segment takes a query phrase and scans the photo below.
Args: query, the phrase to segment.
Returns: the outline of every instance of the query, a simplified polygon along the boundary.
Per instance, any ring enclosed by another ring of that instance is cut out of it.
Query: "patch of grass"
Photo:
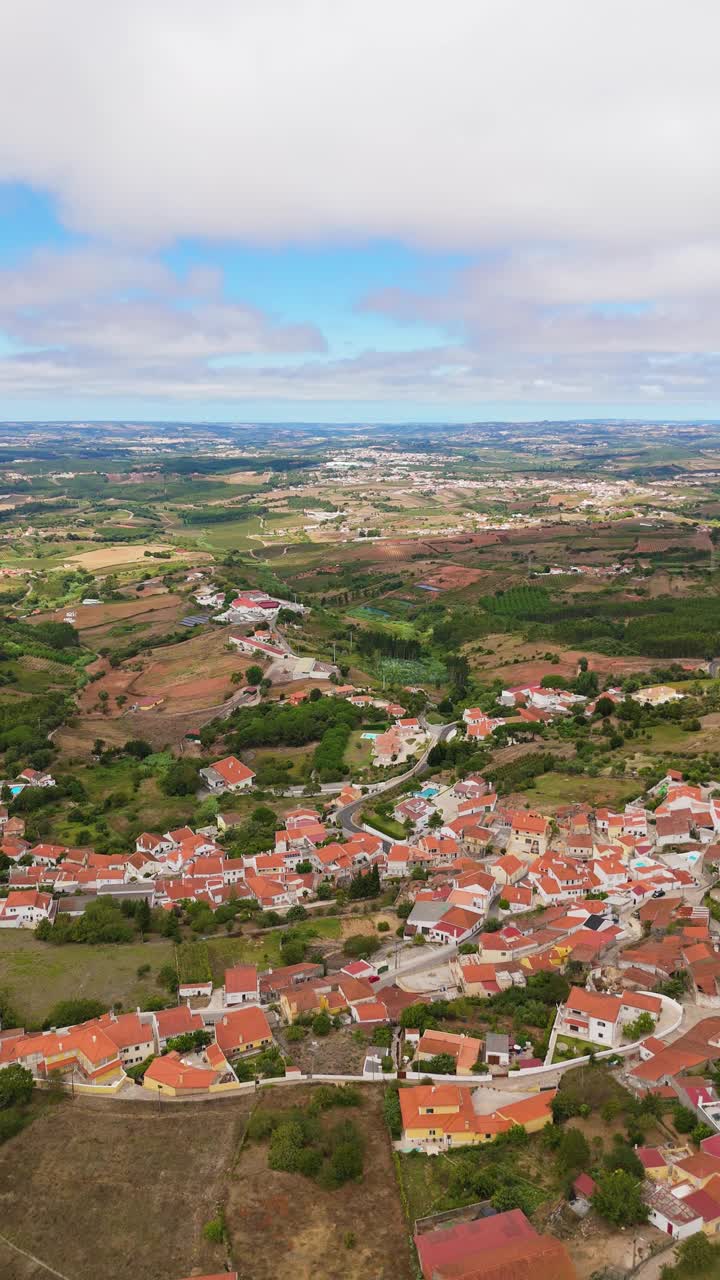
[[[174,964],[174,951],[171,942],[156,940],[113,946],[66,945],[58,946],[37,941],[29,931],[1,930],[0,935],[0,983],[27,1026],[40,1025],[54,1004],[71,994],[79,998],[97,999],[109,1008],[118,1000],[127,1009],[132,1009],[152,996],[167,996],[155,985],[154,976],[165,964]],[[150,976],[138,981],[138,967],[150,964]]]
[[[280,927],[254,937],[210,937],[207,942],[214,982],[222,984],[225,968],[238,964],[254,964],[260,969],[280,966],[284,963],[281,952],[281,942],[284,929]],[[310,941],[314,938],[321,939],[340,939],[342,932],[341,921],[336,917],[325,918],[292,924],[292,929],[301,933]]]

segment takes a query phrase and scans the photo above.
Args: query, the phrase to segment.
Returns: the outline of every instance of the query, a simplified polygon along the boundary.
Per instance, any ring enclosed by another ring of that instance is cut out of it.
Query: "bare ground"
[[[247,1102],[169,1105],[159,1114],[154,1104],[91,1101],[77,1098],[54,1107],[44,1107],[36,1120],[0,1150],[0,1215],[2,1235],[72,1280],[136,1280],[140,1274],[159,1280],[176,1280],[198,1268],[205,1272],[222,1270],[226,1250],[203,1240],[202,1227],[216,1212],[247,1112]],[[47,1280],[48,1271],[15,1254],[0,1242],[0,1271],[4,1280]]]
[[[272,1171],[267,1166],[267,1142],[249,1143],[244,1148],[228,1189],[226,1219],[234,1263],[242,1280],[390,1280],[410,1280],[413,1275],[407,1224],[402,1209],[392,1161],[390,1141],[381,1113],[382,1091],[364,1086],[362,1107],[352,1110],[351,1118],[365,1137],[365,1172],[362,1181],[327,1191],[303,1176]],[[311,1090],[280,1086],[263,1103],[273,1108],[301,1106],[308,1102]]]

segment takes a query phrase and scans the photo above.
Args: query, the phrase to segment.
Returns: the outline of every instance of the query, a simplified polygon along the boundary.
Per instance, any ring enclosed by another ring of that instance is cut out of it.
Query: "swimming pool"
[[[361,738],[373,741],[380,736],[379,732],[366,731],[361,734]]]
[[[420,797],[428,799],[439,793],[439,788],[434,786],[427,786],[419,792]]]
[[[24,789],[24,784],[12,784],[9,789],[14,798],[21,793]]]

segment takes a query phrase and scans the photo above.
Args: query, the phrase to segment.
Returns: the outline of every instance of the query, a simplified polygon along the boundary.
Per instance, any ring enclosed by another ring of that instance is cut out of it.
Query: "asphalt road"
[[[425,769],[430,751],[439,742],[445,740],[456,727],[455,721],[439,726],[423,725],[432,736],[431,740],[423,754],[413,767],[403,774],[376,785],[370,794],[373,798],[415,776],[422,773]],[[364,830],[363,825],[355,821],[355,814],[368,801],[368,794],[337,811],[337,818],[343,831],[351,836]],[[393,842],[388,838],[384,843],[388,845]]]

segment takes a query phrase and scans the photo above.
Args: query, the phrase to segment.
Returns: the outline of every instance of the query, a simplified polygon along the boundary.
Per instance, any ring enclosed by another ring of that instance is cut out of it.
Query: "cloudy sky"
[[[449,420],[585,416],[720,417],[720,4],[712,0],[244,0],[4,0],[0,8],[0,417],[120,417],[251,420]]]

